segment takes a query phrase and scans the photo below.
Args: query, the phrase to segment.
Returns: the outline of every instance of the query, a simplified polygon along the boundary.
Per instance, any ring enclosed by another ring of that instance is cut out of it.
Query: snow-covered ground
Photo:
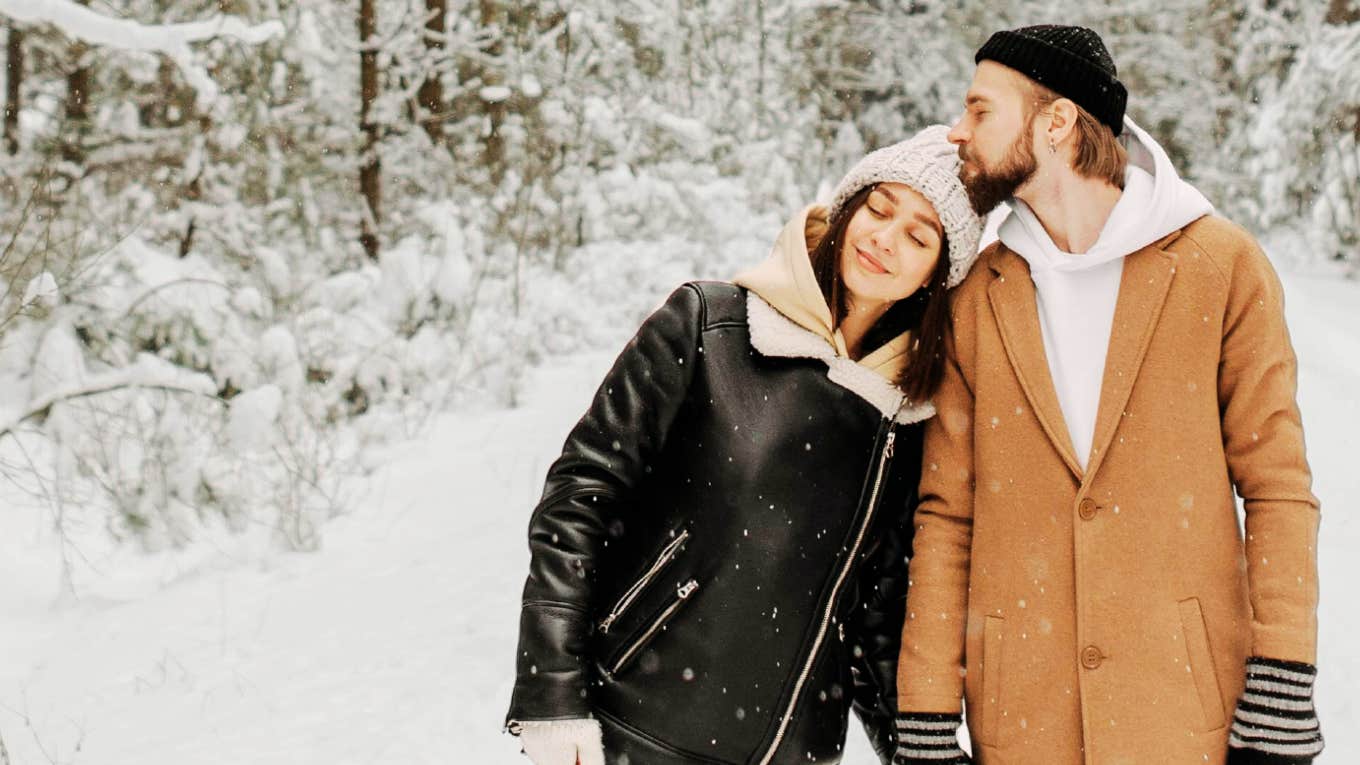
[[[84,581],[79,599],[57,601],[48,516],[0,498],[0,732],[14,764],[87,763],[106,765],[428,763],[517,763],[519,747],[499,730],[510,689],[519,593],[528,555],[522,533],[545,471],[609,362],[611,353],[552,359],[532,374],[518,410],[447,414],[432,422],[425,438],[389,451],[358,511],[330,523],[321,553],[283,556],[225,543],[215,555],[143,557],[132,587],[126,575]],[[1351,509],[1360,498],[1360,473],[1353,464],[1360,447],[1360,285],[1326,277],[1287,277],[1289,320],[1301,361],[1301,396],[1316,487],[1324,505],[1319,706],[1328,746],[1322,764],[1360,761],[1360,718],[1351,690],[1360,687],[1360,654],[1350,642],[1360,630],[1349,587],[1360,570],[1360,521]],[[875,760],[853,727],[846,765],[867,765]]]

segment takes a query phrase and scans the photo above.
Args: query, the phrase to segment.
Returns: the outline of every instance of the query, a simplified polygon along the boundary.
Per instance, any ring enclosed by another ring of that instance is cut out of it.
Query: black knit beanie
[[[1120,135],[1127,99],[1127,90],[1117,78],[1115,64],[1098,33],[1084,27],[1053,25],[1038,25],[994,33],[977,52],[974,61],[993,60],[1017,71],[1076,103],[1101,122],[1111,128],[1115,136]]]

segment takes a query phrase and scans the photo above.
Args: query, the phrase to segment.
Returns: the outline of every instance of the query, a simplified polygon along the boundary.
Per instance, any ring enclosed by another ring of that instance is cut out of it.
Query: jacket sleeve
[[[1323,750],[1323,741],[1312,699],[1316,658],[1318,586],[1316,548],[1320,516],[1319,503],[1311,491],[1311,475],[1306,459],[1300,412],[1297,406],[1297,363],[1285,323],[1282,287],[1266,256],[1248,239],[1249,246],[1232,262],[1224,320],[1218,386],[1224,448],[1230,475],[1245,508],[1245,550],[1252,617],[1252,655],[1247,663],[1244,693],[1238,700],[1230,733],[1230,763],[1309,763]]]
[[[663,447],[667,433],[686,396],[700,349],[703,303],[697,285],[682,285],[647,319],[617,359],[598,390],[587,412],[568,435],[562,453],[549,470],[543,495],[529,522],[530,569],[523,592],[517,660],[517,676],[506,722],[590,717],[588,646],[591,633],[597,558],[610,530],[628,508],[630,498]]]
[[[1318,581],[1316,547],[1319,522],[1319,503],[1311,491],[1311,474],[1306,460],[1300,412],[1296,403],[1297,363],[1285,323],[1281,285],[1266,256],[1249,239],[1246,251],[1234,259],[1230,273],[1218,378],[1223,440],[1229,473],[1245,508],[1246,556],[1249,591],[1253,617],[1252,654],[1257,657],[1314,664],[1316,659]]]
[[[902,712],[951,714],[961,712],[963,688],[962,674],[974,499],[973,430],[974,397],[960,361],[967,358],[965,316],[954,319],[955,334],[948,339],[944,376],[935,397],[937,415],[926,423],[920,497],[914,518],[915,528],[909,572],[910,581],[897,675],[897,707]]]
[[[896,745],[894,721],[897,709],[896,678],[902,625],[906,609],[908,560],[912,531],[912,516],[917,496],[913,485],[903,503],[899,504],[897,516],[885,525],[879,545],[864,566],[859,589],[861,601],[850,620],[851,668],[853,683],[852,707],[860,719],[879,758],[885,764],[891,761]],[[903,458],[919,459],[919,439],[915,448],[904,450]]]

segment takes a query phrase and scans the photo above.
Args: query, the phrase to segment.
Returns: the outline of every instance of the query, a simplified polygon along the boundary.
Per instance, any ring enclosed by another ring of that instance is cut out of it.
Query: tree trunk
[[[209,136],[212,129],[212,118],[206,115],[199,115],[198,124],[201,134],[193,149],[199,153],[198,172],[186,183],[181,202],[190,208],[189,219],[180,240],[179,257],[184,259],[192,250],[196,228],[196,204],[203,199],[202,179],[209,160]]]
[[[422,126],[433,142],[438,143],[443,139],[443,121],[445,109],[443,87],[441,77],[446,34],[447,0],[426,0],[428,16],[425,27],[425,46],[430,55],[432,65],[428,70],[418,92],[418,101],[422,110],[421,119]]]
[[[1360,3],[1355,0],[1331,0],[1326,18],[1327,23],[1335,25],[1349,24],[1360,20]]]
[[[3,127],[3,139],[6,152],[11,155],[17,154],[19,146],[19,114],[21,107],[21,90],[24,74],[24,61],[23,32],[17,26],[11,26],[8,33],[6,68],[6,98],[4,106]]]
[[[367,256],[375,261],[378,257],[379,247],[377,228],[381,218],[381,166],[378,151],[379,127],[372,119],[371,113],[378,95],[378,84],[375,0],[359,0],[358,32],[360,40],[360,71],[361,103],[359,126],[365,137],[362,152],[359,179],[360,191],[365,203],[361,225],[360,241]]]
[[[1360,21],[1360,0],[1331,0],[1326,18],[1326,23],[1339,26],[1351,24]],[[1352,126],[1352,133],[1356,140],[1360,142],[1360,104],[1351,108]]]
[[[506,99],[496,99],[485,105],[487,117],[487,127],[484,139],[483,160],[489,171],[491,182],[494,186],[499,186],[505,176],[505,144],[501,129],[506,117],[507,108]],[[485,86],[498,86],[503,84],[503,77],[500,68],[505,42],[504,38],[508,34],[505,11],[496,0],[480,0],[479,9],[483,30],[494,26],[500,32],[487,51],[488,57],[496,62],[493,66],[482,69],[482,81]]]
[[[89,106],[91,71],[85,60],[89,53],[89,45],[77,40],[69,49],[72,68],[67,77],[67,93],[65,102],[66,134],[62,142],[62,154],[64,159],[78,163],[84,159],[84,143],[89,131]],[[90,0],[75,0],[81,5],[88,6]]]

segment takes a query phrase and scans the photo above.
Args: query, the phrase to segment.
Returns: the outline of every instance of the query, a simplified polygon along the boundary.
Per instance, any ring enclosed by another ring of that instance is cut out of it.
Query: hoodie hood
[[[1213,211],[1213,206],[1196,188],[1180,178],[1163,148],[1146,132],[1126,116],[1124,122],[1129,161],[1125,176],[1125,187],[1096,241],[1086,253],[1073,255],[1058,248],[1027,204],[1017,199],[1008,200],[1013,209],[997,231],[1003,244],[1023,257],[1034,271],[1078,271],[1093,268],[1133,253]]]
[[[848,359],[848,352],[842,333],[833,327],[832,312],[818,284],[810,262],[810,253],[827,229],[827,207],[810,204],[785,224],[766,259],[756,266],[738,274],[733,281],[756,295],[786,318],[824,342],[837,358]],[[906,332],[865,355],[857,363],[895,384],[908,359],[910,333]]]

